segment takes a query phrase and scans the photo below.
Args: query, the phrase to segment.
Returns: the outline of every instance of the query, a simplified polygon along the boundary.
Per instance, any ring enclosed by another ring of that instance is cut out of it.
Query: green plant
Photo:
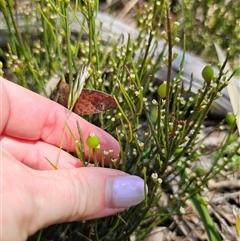
[[[185,35],[188,40],[188,49],[199,55],[200,54],[204,55],[209,61],[216,61],[216,53],[214,47],[212,43],[213,41],[219,44],[223,49],[232,48],[232,52],[230,56],[230,60],[231,60],[235,69],[239,69],[239,54],[240,42],[239,33],[240,6],[234,1],[227,1],[222,0],[218,1],[210,1],[206,0],[200,1],[188,0],[184,0],[176,13],[180,13],[180,17],[179,21],[181,24],[181,36]]]
[[[87,87],[105,91],[113,95],[119,108],[106,113],[85,117],[90,121],[105,129],[117,138],[121,146],[121,152],[118,160],[113,160],[110,167],[122,170],[128,173],[143,177],[148,186],[148,193],[144,202],[123,212],[118,215],[96,220],[51,226],[35,235],[29,240],[37,240],[51,239],[58,228],[63,229],[68,228],[70,236],[83,237],[90,240],[127,240],[134,233],[136,240],[141,240],[155,227],[166,224],[174,215],[180,220],[185,214],[186,201],[190,199],[201,217],[206,227],[211,226],[212,233],[207,230],[209,240],[220,240],[220,236],[209,214],[203,201],[202,192],[210,179],[217,178],[223,168],[227,165],[232,165],[235,156],[240,145],[236,144],[232,147],[231,136],[235,129],[235,125],[231,125],[224,140],[217,150],[209,150],[202,144],[204,140],[199,138],[199,134],[203,128],[202,124],[215,100],[220,97],[220,91],[228,84],[224,70],[227,59],[217,74],[208,79],[193,97],[191,91],[192,83],[187,90],[180,75],[183,70],[184,55],[177,77],[172,80],[171,71],[172,62],[178,53],[173,52],[173,46],[178,43],[179,24],[170,22],[168,1],[151,1],[145,6],[139,19],[140,34],[135,42],[129,37],[126,42],[121,36],[117,42],[109,42],[107,46],[103,45],[101,39],[101,29],[96,29],[95,19],[98,8],[98,1],[89,1],[85,0],[72,5],[67,1],[30,2],[33,10],[29,15],[29,9],[22,6],[17,9],[26,25],[20,29],[14,17],[16,10],[10,1],[1,2],[1,10],[10,34],[6,59],[8,66],[12,70],[15,80],[21,85],[39,92],[44,90],[45,85],[53,74],[59,73],[61,78],[73,86],[75,80],[74,75],[78,72],[80,67],[90,65],[89,76],[86,82]],[[159,91],[159,84],[155,84],[152,77],[163,65],[167,66],[167,76],[163,94],[156,95]],[[153,52],[156,47],[155,39],[162,37],[165,41],[168,52],[161,51],[157,60],[153,60]],[[201,158],[211,154],[215,156],[209,169],[205,170],[198,162]],[[72,35],[69,26],[72,21],[76,21],[81,29],[79,34],[72,42]],[[33,20],[40,24],[37,39],[32,39],[33,26],[30,24]],[[81,140],[76,145],[76,152],[79,157],[84,156]],[[169,201],[167,205],[162,205],[160,201],[163,195],[168,195]],[[166,32],[154,31],[162,26],[166,20]],[[195,81],[193,72],[191,81]],[[185,46],[186,39],[182,38]],[[96,148],[90,143],[91,148]]]

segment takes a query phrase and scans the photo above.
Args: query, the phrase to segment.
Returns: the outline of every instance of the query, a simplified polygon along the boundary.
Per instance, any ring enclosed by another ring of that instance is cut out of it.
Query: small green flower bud
[[[214,71],[212,67],[209,65],[208,65],[204,67],[202,71],[202,76],[204,80],[208,83],[210,82],[214,75]]]
[[[161,37],[166,41],[168,41],[168,37],[166,31],[162,31],[161,33]]]
[[[175,37],[172,44],[175,45],[179,43],[180,42],[180,38],[179,37]]]
[[[232,125],[236,123],[236,119],[234,115],[233,114],[229,112],[229,114],[228,112],[225,118],[226,123],[229,123],[227,124]]]
[[[88,147],[94,149],[95,147],[96,149],[99,144],[100,144],[100,140],[98,136],[94,133],[90,133],[88,137],[86,142],[87,142]]]
[[[163,82],[158,88],[158,94],[160,98],[165,98],[166,96],[166,82]]]

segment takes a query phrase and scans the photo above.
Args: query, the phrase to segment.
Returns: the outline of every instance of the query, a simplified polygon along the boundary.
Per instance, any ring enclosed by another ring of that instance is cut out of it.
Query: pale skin
[[[25,240],[41,228],[57,223],[89,219],[111,215],[123,210],[122,208],[108,207],[107,202],[111,202],[111,200],[106,201],[105,184],[107,178],[117,176],[125,175],[125,173],[113,169],[90,167],[82,167],[78,159],[72,156],[65,151],[61,151],[58,163],[58,170],[53,170],[52,166],[46,161],[45,156],[55,164],[59,153],[59,148],[66,119],[68,113],[67,109],[54,102],[1,78],[0,79],[0,151],[1,201],[1,227],[0,240]],[[78,120],[82,130],[84,141],[91,131],[98,135],[101,141],[101,148],[105,150],[112,149],[115,158],[119,153],[119,144],[112,136],[73,113],[68,117],[68,124],[75,136],[79,136],[75,121]],[[63,149],[74,152],[75,144],[68,130],[64,135]],[[106,161],[107,165],[111,159],[107,157]],[[88,147],[85,154],[88,155]]]

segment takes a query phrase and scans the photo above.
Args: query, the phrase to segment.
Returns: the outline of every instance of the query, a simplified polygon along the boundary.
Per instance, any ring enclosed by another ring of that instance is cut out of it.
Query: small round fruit
[[[225,116],[225,121],[230,125],[232,125],[236,123],[236,119],[234,115],[231,113],[227,113],[226,118]]]
[[[212,67],[209,65],[208,65],[204,67],[202,71],[202,75],[203,79],[207,82],[210,82],[214,75],[214,71]]]
[[[86,142],[87,142],[88,147],[93,149],[97,147],[100,143],[100,140],[98,136],[94,133],[90,133],[88,137]]]
[[[237,135],[233,134],[230,134],[229,139],[229,143],[233,143],[233,142],[237,141],[238,138]]]
[[[163,82],[158,88],[158,94],[160,98],[165,98],[166,96],[166,82]]]

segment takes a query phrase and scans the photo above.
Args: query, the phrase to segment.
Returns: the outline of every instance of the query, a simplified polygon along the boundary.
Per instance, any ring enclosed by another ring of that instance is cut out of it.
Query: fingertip
[[[107,179],[106,186],[106,205],[111,208],[128,208],[132,206],[136,205],[143,201],[144,197],[144,190],[146,190],[146,194],[148,192],[148,188],[143,186],[145,185],[143,179],[137,176],[131,175],[123,175],[121,176],[111,177]]]

